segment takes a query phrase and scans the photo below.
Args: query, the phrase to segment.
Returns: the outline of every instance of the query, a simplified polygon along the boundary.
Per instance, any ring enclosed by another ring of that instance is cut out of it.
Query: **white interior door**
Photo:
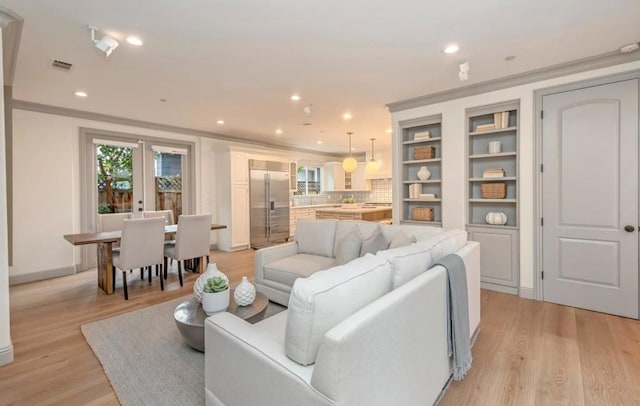
[[[638,319],[639,309],[638,292],[638,79],[631,79],[618,82],[543,96],[543,219],[543,296],[546,301]]]

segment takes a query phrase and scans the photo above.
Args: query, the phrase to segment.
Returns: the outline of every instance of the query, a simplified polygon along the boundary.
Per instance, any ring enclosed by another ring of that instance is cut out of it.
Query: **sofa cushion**
[[[360,256],[364,256],[368,253],[375,254],[379,251],[388,249],[389,242],[385,238],[381,230],[379,230],[362,242],[362,246],[360,252]]]
[[[318,271],[328,269],[335,266],[335,258],[323,256],[304,254],[299,254],[288,257],[269,263],[264,266],[264,278],[269,280],[287,285],[292,286],[297,278],[302,277],[307,277]]]
[[[337,244],[335,249],[336,265],[343,265],[359,257],[362,244],[362,239],[358,230],[355,227],[354,230],[339,238],[336,238]]]
[[[419,242],[405,246],[399,247],[378,252],[377,256],[388,260],[392,267],[393,271],[393,282],[392,287],[395,289],[431,267],[433,263],[430,250],[434,244],[429,243]]]
[[[288,357],[304,366],[314,363],[324,334],[339,323],[362,308],[390,291],[392,275],[391,266],[385,259],[371,255],[356,259],[345,265],[318,272],[307,278],[296,280],[290,295],[285,341],[285,351]]]
[[[415,236],[407,236],[403,230],[399,230],[394,236],[391,240],[388,248],[390,249],[409,245],[416,242],[417,240]]]
[[[295,240],[298,244],[298,252],[302,254],[307,254],[318,255],[328,257],[334,257],[334,241],[336,234],[336,228],[337,220],[327,220],[301,219],[296,223]]]
[[[464,246],[467,240],[467,233],[462,230],[452,230],[437,234],[429,238],[407,246],[390,249],[379,252],[377,256],[387,259],[392,266],[394,274],[393,277],[393,287],[394,289],[412,279],[421,273],[431,268],[432,264],[438,261],[446,255],[453,253]]]

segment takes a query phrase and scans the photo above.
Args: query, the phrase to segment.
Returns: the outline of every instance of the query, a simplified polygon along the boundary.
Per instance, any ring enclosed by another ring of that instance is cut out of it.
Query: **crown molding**
[[[345,155],[341,154],[325,152],[294,147],[282,144],[270,143],[242,137],[238,137],[200,130],[127,118],[92,112],[36,103],[13,99],[13,108],[23,110],[55,115],[105,122],[114,124],[125,125],[161,131],[204,137],[230,142],[240,143],[267,148],[312,154],[342,159]]]
[[[391,113],[395,112],[475,95],[540,81],[611,66],[640,60],[640,51],[624,54],[617,51],[613,51],[604,54],[563,63],[487,81],[462,87],[390,103],[385,105]]]
[[[2,29],[2,50],[4,78],[4,85],[9,86],[13,84],[14,77],[22,31],[24,20],[16,13],[4,7],[0,6],[0,29]]]

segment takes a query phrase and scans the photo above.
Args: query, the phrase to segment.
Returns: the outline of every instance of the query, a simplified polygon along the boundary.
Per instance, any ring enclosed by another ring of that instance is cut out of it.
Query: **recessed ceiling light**
[[[130,44],[136,46],[141,46],[143,45],[143,41],[139,38],[134,36],[130,36],[126,38],[126,41]]]
[[[82,91],[77,91],[74,93],[75,95],[76,96],[84,98],[88,96],[88,94],[86,92]]]
[[[352,147],[351,150],[354,151],[357,149],[354,147]]]
[[[323,144],[323,141],[322,140],[318,140],[317,143],[318,144]]]
[[[275,132],[275,133],[279,135],[283,133],[284,132],[280,129],[276,129]]]
[[[217,120],[217,124],[222,125],[225,123],[224,120]]]
[[[297,101],[301,100],[301,97],[299,95],[295,94],[290,97],[290,99],[293,101]]]
[[[390,129],[386,129],[385,131],[386,133],[390,133],[393,131]]]
[[[449,44],[444,50],[445,53],[450,54],[456,53],[459,49],[458,45],[454,44]]]
[[[505,61],[510,61],[508,62],[515,60],[516,58],[516,56],[512,55],[505,57]]]
[[[344,115],[343,113],[343,118],[346,120],[348,120],[352,118],[352,115],[349,113],[345,113]]]

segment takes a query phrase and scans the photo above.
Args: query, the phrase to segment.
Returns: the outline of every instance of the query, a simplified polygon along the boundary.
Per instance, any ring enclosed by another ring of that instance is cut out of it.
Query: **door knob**
[[[631,225],[626,225],[624,228],[625,231],[627,232],[631,232],[635,231],[635,227]]]

